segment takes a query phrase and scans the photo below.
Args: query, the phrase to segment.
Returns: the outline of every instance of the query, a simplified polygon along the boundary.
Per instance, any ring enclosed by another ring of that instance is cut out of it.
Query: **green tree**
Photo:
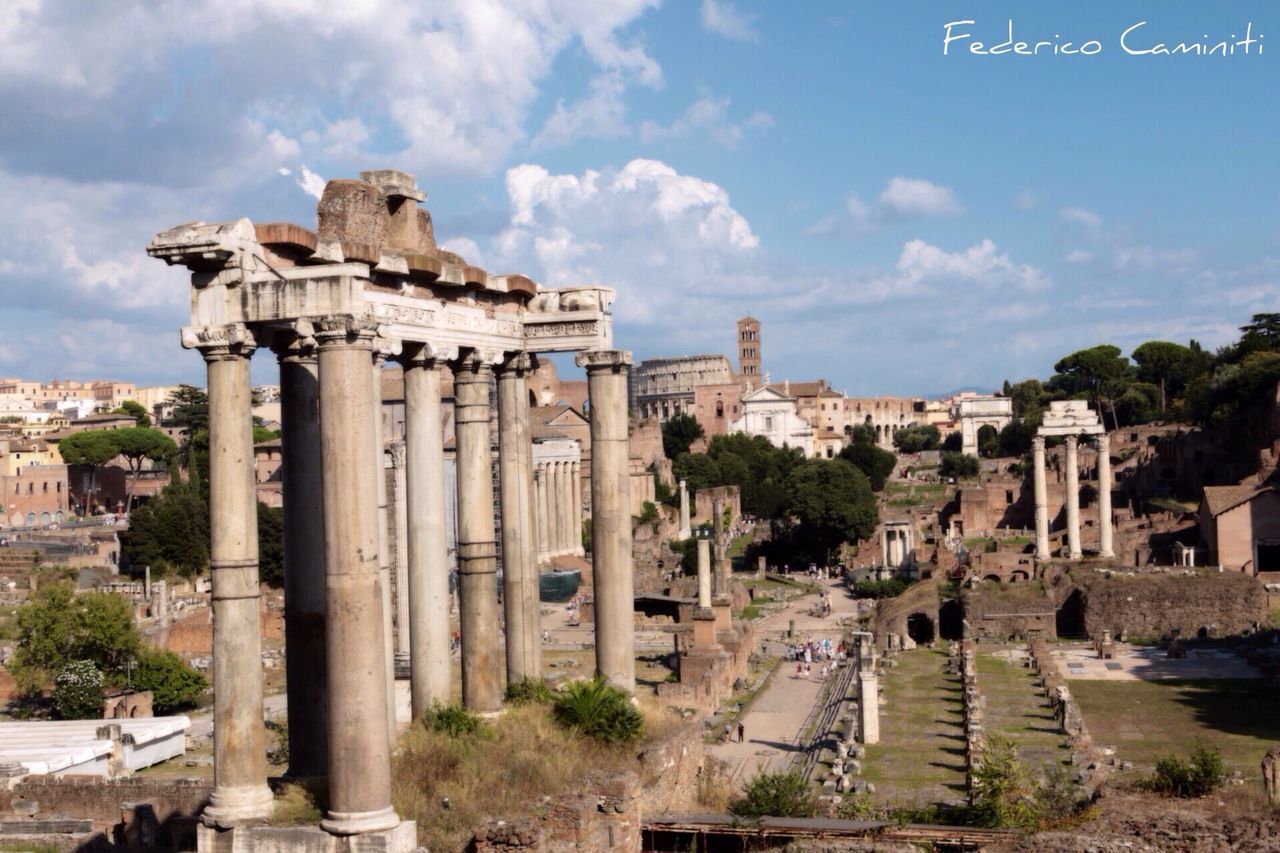
[[[67,663],[55,676],[54,703],[59,717],[64,720],[93,719],[101,718],[103,710],[103,675],[90,660],[75,660]]]
[[[685,453],[679,456],[674,460],[673,469],[677,481],[682,480],[687,481],[687,486],[690,492],[695,492],[701,489],[712,488],[721,484],[719,466],[709,455],[700,453],[696,454]]]
[[[136,481],[144,460],[168,464],[175,458],[177,451],[175,443],[161,431],[147,427],[133,427],[109,431],[118,450],[118,454],[126,459],[129,467],[129,482],[126,498],[126,512],[131,511]]]
[[[911,425],[898,430],[893,436],[893,443],[900,453],[908,454],[937,449],[941,442],[941,436],[937,426],[929,424],[927,425]]]
[[[173,567],[181,574],[188,577],[204,570],[209,561],[209,506],[195,472],[188,482],[173,481],[156,497],[130,514],[128,536],[123,549],[130,565],[137,567],[150,566],[159,572]]]
[[[146,409],[139,402],[132,400],[125,400],[114,411],[114,413],[125,414],[134,417],[138,427],[150,427],[152,423],[150,416]]]
[[[1012,401],[1013,415],[1015,419],[1026,421],[1038,426],[1044,408],[1047,395],[1041,381],[1034,379],[1031,379],[1011,384],[1006,380],[1003,396],[1009,397]]]
[[[1032,442],[1037,430],[1036,426],[1024,420],[1016,419],[1005,426],[998,435],[997,444],[999,455],[1006,457],[1023,457],[1031,450]]]
[[[849,435],[851,443],[876,445],[876,437],[874,427],[868,423],[862,423],[854,426],[849,429]]]
[[[112,436],[113,430],[84,430],[63,437],[57,445],[60,454],[67,465],[87,465],[90,470],[90,478],[89,493],[86,497],[86,515],[91,514],[93,496],[96,492],[96,474],[99,468],[119,455],[119,448]]]
[[[810,782],[798,771],[784,772],[760,772],[748,782],[742,798],[731,803],[729,807],[733,814],[743,817],[756,818],[769,816],[776,817],[814,817],[817,812],[817,796]]]
[[[1280,313],[1260,313],[1253,315],[1249,323],[1241,327],[1242,336],[1238,345],[1243,351],[1242,355],[1263,351],[1280,351]]]
[[[1056,372],[1049,382],[1050,389],[1059,390],[1070,396],[1085,396],[1093,403],[1101,418],[1104,399],[1111,407],[1113,425],[1116,421],[1113,400],[1123,392],[1132,374],[1128,359],[1122,356],[1119,347],[1105,344],[1077,351],[1056,362],[1054,368]]]
[[[699,439],[704,437],[704,431],[695,418],[687,414],[679,414],[667,420],[662,426],[662,434],[664,454],[670,459],[675,459],[682,454],[688,453],[691,445]]]
[[[273,440],[280,437],[279,431],[271,430],[259,425],[254,425],[252,429],[252,439],[254,444],[259,444],[264,442]]]
[[[980,464],[978,459],[971,455],[952,452],[943,452],[941,458],[939,476],[960,479],[976,477],[980,470]]]
[[[854,542],[871,537],[877,518],[876,504],[867,476],[855,466],[842,459],[825,460],[813,459],[804,462],[792,470],[786,481],[787,508],[797,522],[797,536],[812,543],[814,548],[828,559],[843,541]]]
[[[209,685],[205,677],[190,666],[178,655],[166,650],[148,649],[139,654],[136,667],[132,672],[132,683],[137,689],[152,691],[154,710],[159,714],[170,714],[195,705]]]
[[[283,509],[270,507],[258,501],[257,508],[258,542],[259,552],[259,576],[261,581],[277,589],[283,587],[284,575]]]
[[[76,596],[72,582],[45,583],[18,612],[19,640],[15,658],[15,676],[24,692],[30,693],[73,660],[87,660],[113,680],[124,675],[126,664],[136,656],[141,646],[141,638],[133,622],[131,608],[124,598],[114,593],[89,593]]]
[[[944,452],[960,452],[963,447],[963,438],[961,433],[957,431],[948,433],[948,434],[939,446],[939,449]]]
[[[1149,341],[1135,348],[1131,354],[1136,367],[1136,377],[1140,381],[1159,386],[1159,410],[1162,414],[1167,410],[1169,398],[1181,393],[1187,383],[1196,375],[1199,360],[1190,348],[1175,343],[1163,341]]]
[[[867,476],[872,492],[879,492],[883,489],[888,478],[892,474],[898,458],[892,452],[884,450],[871,443],[855,442],[843,448],[838,457],[853,464]]]

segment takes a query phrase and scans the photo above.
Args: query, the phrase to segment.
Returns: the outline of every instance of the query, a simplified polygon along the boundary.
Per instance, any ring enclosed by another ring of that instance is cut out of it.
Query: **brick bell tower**
[[[753,317],[745,316],[737,321],[738,377],[743,384],[750,387],[757,387],[763,382],[760,329],[762,324]]]

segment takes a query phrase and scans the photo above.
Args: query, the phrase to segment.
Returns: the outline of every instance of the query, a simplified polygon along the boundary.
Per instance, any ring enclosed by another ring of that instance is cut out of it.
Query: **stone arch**
[[[935,621],[925,612],[914,612],[907,617],[907,635],[918,644],[933,642],[936,637]]]
[[[1002,578],[997,574],[989,574],[984,577],[984,580],[991,582],[998,583],[1002,583]]]
[[[1083,595],[1079,589],[1072,589],[1071,591],[1057,608],[1055,620],[1056,633],[1060,637],[1082,636],[1086,634]]]
[[[37,518],[34,512],[29,512],[26,516],[25,521],[27,526],[35,526]]]
[[[39,519],[41,526],[49,525],[52,521],[52,515],[46,511],[41,513]]]
[[[1010,574],[1009,581],[1012,583],[1024,582],[1029,580],[1030,576],[1028,572],[1022,569],[1015,569]]]
[[[945,600],[939,607],[938,629],[940,638],[946,640],[958,640],[963,639],[963,630],[964,614],[962,602],[957,598]]]

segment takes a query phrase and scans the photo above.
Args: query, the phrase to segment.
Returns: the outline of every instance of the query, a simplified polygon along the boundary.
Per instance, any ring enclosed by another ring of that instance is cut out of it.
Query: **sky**
[[[792,3],[739,0],[186,0],[180,2],[6,0],[0,8],[0,377],[116,378],[141,384],[203,383],[203,361],[178,343],[190,298],[186,273],[145,256],[152,234],[188,220],[290,220],[311,227],[322,181],[386,166],[416,173],[442,244],[493,273],[523,272],[548,287],[591,282],[616,288],[614,344],[643,357],[734,351],[734,319],[748,313],[762,321],[764,366],[773,380],[825,378],[848,394],[926,394],[1050,374],[1057,358],[1082,347],[1111,342],[1126,351],[1151,338],[1222,346],[1253,313],[1280,310],[1280,117],[1274,107],[1280,72],[1280,10],[1273,0],[1090,3],[896,0]],[[1144,21],[1126,37],[1129,50],[1255,39],[1229,56],[1125,52],[1120,34]],[[1036,56],[972,54],[972,42],[995,46],[1012,41],[1044,42]],[[274,382],[274,359],[257,354],[254,380]],[[1063,54],[1096,38],[1099,53]]]

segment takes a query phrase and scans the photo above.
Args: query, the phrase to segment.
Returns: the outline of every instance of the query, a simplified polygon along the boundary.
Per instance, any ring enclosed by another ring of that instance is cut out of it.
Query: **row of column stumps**
[[[463,702],[474,711],[497,711],[503,699],[496,647],[499,632],[489,430],[489,379],[497,372],[508,683],[540,675],[538,579],[527,383],[529,356],[471,351],[436,352],[430,345],[407,343],[399,358],[405,368],[406,434],[403,450],[404,518],[396,522],[406,579],[392,598],[387,520],[387,482],[380,431],[380,355],[388,350],[371,320],[342,315],[318,319],[304,333],[279,334],[270,341],[280,360],[284,475],[286,628],[291,778],[327,779],[329,803],[321,828],[338,836],[391,830],[401,822],[391,803],[390,755],[394,741],[393,656],[408,649],[413,715],[450,698],[449,626],[441,418],[441,369],[455,372]],[[209,386],[211,546],[214,624],[215,786],[202,819],[216,830],[256,824],[269,817],[274,800],[266,782],[255,494],[248,366],[257,341],[248,326],[234,324],[202,331],[197,345],[206,360]],[[593,517],[598,672],[629,693],[634,691],[633,589],[628,484],[626,374],[630,353],[607,350],[579,354],[577,363],[587,369],[591,404]],[[397,646],[388,629],[393,611],[409,635]]]
[[[1065,440],[1065,502],[1067,529],[1067,555],[1070,560],[1082,559],[1080,525],[1078,447],[1079,439],[1074,435],[1066,435]],[[1094,441],[1097,452],[1099,534],[1099,557],[1106,559],[1114,558],[1111,493],[1112,481],[1108,434],[1100,433]],[[1045,436],[1035,436],[1032,441],[1036,537],[1035,554],[1037,560],[1050,560],[1048,503],[1045,464]]]

